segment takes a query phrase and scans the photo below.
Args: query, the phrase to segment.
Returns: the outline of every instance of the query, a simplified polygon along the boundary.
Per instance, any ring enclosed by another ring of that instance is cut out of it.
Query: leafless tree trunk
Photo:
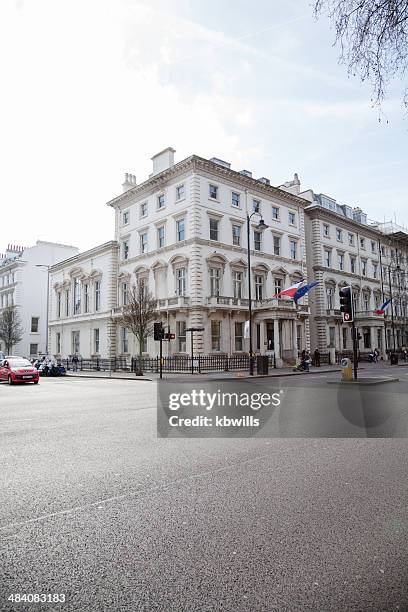
[[[314,10],[316,16],[327,14],[334,24],[336,33],[335,44],[340,44],[341,49],[340,62],[348,66],[348,72],[354,76],[358,74],[363,81],[369,81],[373,86],[372,101],[375,106],[380,107],[387,94],[387,87],[392,78],[399,77],[402,82],[402,96],[404,105],[408,111],[408,88],[405,80],[408,63],[408,0],[315,0]]]
[[[4,309],[0,315],[0,339],[4,341],[7,354],[11,354],[13,346],[19,342],[20,342],[23,336],[23,329],[18,311],[15,306],[11,306]]]
[[[136,285],[132,286],[128,294],[127,305],[124,306],[122,315],[118,321],[119,325],[130,330],[139,342],[139,359],[136,371],[137,376],[143,375],[141,364],[142,362],[143,347],[146,339],[153,334],[153,323],[158,318],[157,307],[157,300],[148,290],[144,282],[137,281]]]

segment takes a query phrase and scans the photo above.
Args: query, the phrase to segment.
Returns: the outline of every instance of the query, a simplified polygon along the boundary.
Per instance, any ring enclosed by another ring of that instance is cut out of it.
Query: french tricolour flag
[[[294,297],[299,289],[303,282],[304,281],[301,281],[280,292],[273,297],[272,299],[274,299],[283,296],[288,296],[294,298]]]
[[[388,307],[392,301],[392,298],[391,298],[387,300],[383,303],[383,304],[379,309],[375,310],[375,314],[380,315],[386,314],[385,313]]]

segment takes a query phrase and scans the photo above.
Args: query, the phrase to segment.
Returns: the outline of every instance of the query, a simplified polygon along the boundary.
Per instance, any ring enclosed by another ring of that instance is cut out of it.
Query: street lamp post
[[[47,356],[49,351],[48,338],[49,316],[49,293],[50,271],[50,266],[45,264],[36,264],[36,267],[42,268],[46,268],[47,270],[47,296],[46,317],[46,347],[45,352]]]
[[[254,374],[254,362],[253,347],[252,324],[252,300],[251,277],[251,259],[250,236],[250,222],[252,217],[256,215],[261,217],[257,229],[262,231],[268,227],[265,223],[260,213],[255,210],[250,216],[247,212],[247,250],[248,272],[248,302],[249,324],[249,373],[252,377]]]
[[[393,346],[393,350],[395,353],[396,348],[395,339],[395,332],[394,311],[394,305],[393,292],[391,276],[391,266],[388,266],[389,286],[390,290],[391,304],[391,320],[392,326]]]

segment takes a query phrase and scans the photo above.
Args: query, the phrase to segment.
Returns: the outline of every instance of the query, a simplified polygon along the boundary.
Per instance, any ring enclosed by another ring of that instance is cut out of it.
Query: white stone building
[[[308,190],[300,193],[301,197],[311,201],[306,210],[307,262],[309,278],[320,282],[310,295],[311,319],[311,345],[323,352],[333,346],[338,352],[352,350],[351,325],[343,323],[340,308],[339,290],[346,285],[352,286],[353,290],[356,325],[362,337],[358,346],[361,352],[368,352],[377,347],[384,355],[387,349],[392,349],[394,336],[396,340],[395,349],[407,344],[406,274],[408,234],[403,230],[396,247],[396,232],[386,230],[385,226],[367,221],[367,216],[359,209],[339,204],[331,197]],[[394,302],[386,317],[374,313],[390,295],[388,269],[395,280],[392,284]],[[396,259],[400,265],[401,271],[395,271]]]
[[[254,179],[249,171],[233,171],[227,162],[216,159],[207,160],[194,155],[175,164],[173,149],[168,148],[153,157],[153,171],[148,180],[138,185],[134,175],[126,175],[123,193],[108,203],[115,212],[115,241],[77,256],[52,268],[51,342],[54,351],[64,357],[77,351],[86,358],[92,355],[128,357],[138,353],[135,339],[115,325],[128,291],[137,278],[144,278],[157,300],[161,319],[177,337],[165,346],[169,354],[182,354],[191,352],[189,327],[204,327],[204,332],[194,334],[194,352],[205,354],[238,354],[248,350],[248,339],[244,337],[244,323],[248,318],[248,276],[251,280],[253,304],[253,345],[256,352],[274,351],[279,365],[282,360],[292,362],[298,350],[309,345],[309,331],[307,297],[297,309],[289,298],[271,301],[271,297],[284,288],[307,277],[304,209],[307,202],[289,191],[272,187],[266,178]],[[104,304],[95,322],[95,312],[85,312],[84,289],[97,271],[100,282],[101,299]],[[256,211],[250,222],[251,269],[248,275],[247,258],[247,215]],[[149,337],[144,352],[154,357],[157,353],[157,344]],[[261,215],[268,227],[261,233],[257,227]],[[99,343],[92,342],[92,332],[99,328]],[[67,299],[68,309],[59,308],[60,299]]]
[[[5,254],[0,256],[0,314],[5,307],[14,305],[19,313],[23,329],[23,338],[13,349],[13,353],[28,357],[33,357],[46,352],[47,300],[48,266],[68,257],[78,253],[78,249],[71,246],[42,241],[37,241],[35,246],[28,248],[17,246],[9,245]],[[0,340],[0,351],[5,352],[4,341]]]

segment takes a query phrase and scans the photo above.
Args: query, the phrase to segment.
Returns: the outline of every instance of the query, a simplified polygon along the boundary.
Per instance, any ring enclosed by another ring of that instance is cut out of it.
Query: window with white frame
[[[185,195],[185,185],[183,184],[176,186],[176,201],[178,201],[184,199]]]
[[[213,296],[219,296],[220,294],[221,280],[221,269],[216,267],[212,267],[209,269],[210,283],[210,295]]]
[[[57,318],[60,318],[61,316],[61,307],[62,297],[61,292],[58,292],[57,295]]]
[[[95,301],[95,310],[97,313],[100,309],[101,305],[101,281],[97,280],[94,287],[95,291],[94,295]]]
[[[58,332],[56,334],[56,353],[59,354],[61,353],[61,334],[62,333]]]
[[[100,332],[99,328],[95,328],[94,331],[94,353],[99,353],[100,351]]]
[[[128,286],[127,282],[122,282],[121,285],[121,302],[122,306],[126,306],[128,303]]]
[[[298,243],[296,240],[290,239],[289,244],[290,242],[290,255],[292,259],[297,259],[298,257]]]
[[[240,246],[241,244],[241,225],[237,224],[233,224],[232,227],[232,231],[233,245]]]
[[[354,234],[350,233],[348,235],[349,240],[349,244],[350,246],[354,246]]]
[[[186,322],[184,321],[176,321],[176,331],[177,347],[177,351],[180,352],[186,352]]]
[[[372,253],[376,253],[376,243],[375,241],[371,241],[371,251]]]
[[[344,269],[344,254],[342,253],[338,253],[338,269],[341,271],[345,270]]]
[[[365,250],[365,239],[362,237],[360,237],[360,248],[363,250]]]
[[[210,226],[210,240],[218,241],[219,239],[219,220],[214,218],[210,217],[209,222]]]
[[[140,203],[140,217],[142,218],[147,216],[148,212],[148,205],[147,201]]]
[[[364,309],[367,313],[370,309],[370,296],[368,292],[364,292],[363,295],[363,303]]]
[[[81,293],[82,289],[81,285],[81,281],[79,278],[75,278],[73,282],[73,313],[76,314],[80,314],[81,310]]]
[[[343,234],[341,229],[337,228],[336,229],[336,239],[338,242],[342,242],[343,240]]]
[[[255,275],[255,298],[258,302],[259,301],[263,300],[264,292],[264,276],[262,275]]]
[[[279,220],[279,207],[273,206],[272,207],[272,219],[275,220]]]
[[[68,317],[70,313],[70,294],[69,290],[65,290],[65,316]]]
[[[254,250],[259,251],[261,251],[262,243],[262,233],[258,231],[255,230],[253,234],[254,244]]]
[[[243,329],[244,325],[243,322],[236,322],[235,325],[235,342],[234,340],[235,347],[235,351],[242,351],[243,349]]]
[[[211,321],[211,345],[212,351],[220,351],[221,347],[221,322],[219,321]]]
[[[176,269],[176,294],[179,296],[185,296],[186,292],[186,269],[185,267],[181,267]]]
[[[31,333],[38,333],[39,329],[39,317],[32,317],[31,320]]]
[[[372,264],[372,269],[373,273],[372,274],[373,278],[377,279],[378,275],[378,264],[374,262]]]
[[[165,227],[164,225],[157,227],[157,244],[158,248],[164,247],[165,245]]]
[[[274,294],[276,295],[282,291],[283,289],[283,279],[279,277],[274,277]]]
[[[253,198],[252,203],[253,212],[260,213],[261,205],[261,204],[260,200],[256,199],[254,199]]]
[[[361,260],[361,272],[362,276],[367,276],[367,260]]]
[[[84,296],[84,311],[85,313],[89,313],[90,302],[89,287],[89,283],[85,283],[83,288]]]
[[[326,295],[327,309],[331,310],[334,309],[334,288],[330,286],[326,287]]]
[[[209,187],[209,198],[212,199],[218,200],[218,186],[214,185],[215,184],[210,184]]]
[[[324,260],[326,267],[331,267],[331,257],[332,255],[331,250],[327,249],[325,249],[324,252]]]
[[[242,295],[242,291],[243,273],[240,271],[233,271],[233,297],[237,299],[241,299]]]
[[[289,211],[288,215],[289,221],[289,225],[293,225],[292,226],[296,225],[296,213],[292,211]]]
[[[128,225],[130,220],[130,214],[128,210],[127,211],[123,211],[122,220],[123,225]]]
[[[356,258],[352,256],[350,256],[350,270],[352,274],[355,274],[356,272]]]
[[[80,332],[76,330],[71,332],[72,346],[72,354],[79,354],[80,352]]]
[[[148,236],[147,232],[144,232],[140,234],[140,251],[143,255],[143,253],[147,253],[148,249]]]
[[[276,255],[280,256],[281,254],[281,237],[276,235],[274,235],[273,238],[273,251],[274,255]]]
[[[330,237],[330,225],[328,224],[323,224],[323,236],[326,237]]]
[[[233,206],[238,207],[240,206],[240,194],[236,192],[232,192],[231,197],[231,203]]]
[[[128,240],[124,240],[123,242],[122,240],[122,256],[123,260],[127,260],[129,257],[129,242]]]
[[[165,206],[165,195],[163,194],[159,194],[157,197],[157,208],[160,209],[164,208]]]
[[[123,353],[127,353],[129,352],[128,333],[128,329],[126,328],[121,328],[121,352]]]
[[[184,241],[185,239],[185,220],[184,218],[176,221],[176,238],[178,242]]]

